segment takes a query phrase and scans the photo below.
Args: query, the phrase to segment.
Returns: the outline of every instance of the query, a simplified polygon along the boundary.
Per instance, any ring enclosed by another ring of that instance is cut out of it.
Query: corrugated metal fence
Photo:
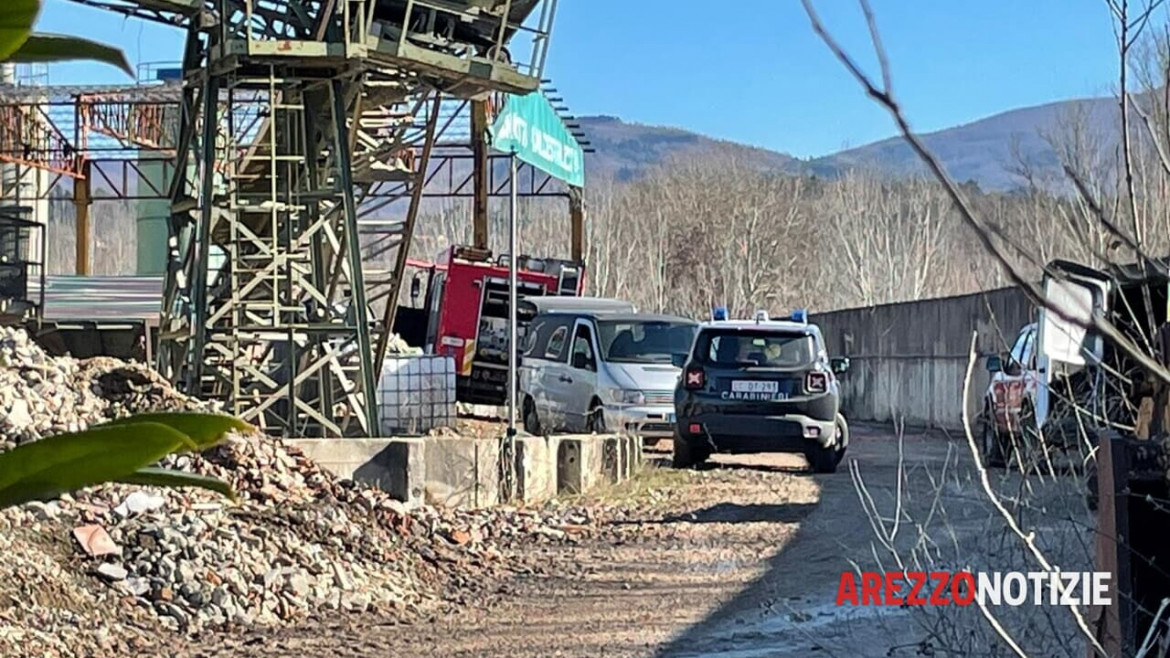
[[[909,425],[955,430],[962,427],[962,389],[973,330],[979,332],[977,350],[982,355],[1007,352],[1019,329],[1035,319],[1034,307],[1016,287],[969,295],[831,312],[813,316],[811,320],[821,325],[831,356],[850,356],[853,368],[842,380],[845,415],[852,420],[886,422],[899,419]],[[969,406],[973,416],[980,411],[981,395],[989,383],[983,360],[978,361],[973,378]]]

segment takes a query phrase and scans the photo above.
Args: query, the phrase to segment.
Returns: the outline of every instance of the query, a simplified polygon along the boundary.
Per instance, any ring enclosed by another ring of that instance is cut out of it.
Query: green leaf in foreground
[[[200,488],[218,493],[235,502],[237,498],[235,492],[229,484],[216,478],[159,468],[143,468],[130,475],[118,478],[120,483],[171,488],[186,487]]]
[[[199,451],[213,447],[222,441],[226,434],[232,431],[243,432],[256,431],[253,427],[247,423],[231,416],[216,414],[171,412],[142,414],[111,421],[98,426],[103,428],[129,425],[141,423],[151,423],[165,425],[189,437],[194,445],[190,450]]]
[[[30,34],[40,8],[40,0],[0,0],[0,62],[5,61],[23,44]]]
[[[108,427],[98,427],[79,433],[62,434],[21,446],[0,455],[0,508],[48,498],[125,477],[177,450],[190,447],[192,443],[187,436],[166,425],[155,423],[137,423]]]
[[[86,39],[64,35],[33,33],[13,52],[8,56],[8,60],[17,63],[34,63],[79,60],[97,61],[117,67],[129,75],[134,76],[133,72],[123,52],[119,49]],[[0,0],[6,2],[12,0]]]

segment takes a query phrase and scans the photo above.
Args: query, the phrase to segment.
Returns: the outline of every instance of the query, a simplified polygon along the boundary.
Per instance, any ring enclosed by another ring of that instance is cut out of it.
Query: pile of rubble
[[[133,649],[151,640],[140,629],[162,627],[185,632],[253,624],[281,624],[312,614],[375,612],[404,618],[467,602],[499,574],[540,569],[515,558],[508,547],[537,541],[566,542],[589,530],[593,522],[587,512],[573,509],[452,511],[427,508],[408,509],[379,490],[334,478],[290,445],[259,435],[235,436],[208,453],[169,458],[167,466],[221,478],[233,484],[241,500],[235,505],[207,492],[164,490],[115,485],[0,512],[0,572],[15,575],[0,582],[0,656],[18,648],[28,655],[68,654],[77,641],[98,652]],[[78,360],[48,357],[21,332],[0,328],[0,450],[137,411],[201,408],[144,367],[108,359]]]
[[[190,401],[175,392],[154,371],[112,359],[98,358],[82,361],[66,357],[58,358],[48,357],[22,330],[0,327],[0,449],[6,449],[53,434],[82,430],[91,424],[143,409],[180,409],[190,405]]]

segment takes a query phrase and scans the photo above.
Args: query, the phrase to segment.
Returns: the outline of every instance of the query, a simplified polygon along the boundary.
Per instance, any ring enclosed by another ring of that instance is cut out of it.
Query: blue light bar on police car
[[[715,307],[712,312],[712,319],[715,321],[726,321],[728,318],[728,311],[726,307]]]
[[[808,320],[808,315],[806,309],[796,309],[790,317],[791,321],[801,323],[807,324]]]

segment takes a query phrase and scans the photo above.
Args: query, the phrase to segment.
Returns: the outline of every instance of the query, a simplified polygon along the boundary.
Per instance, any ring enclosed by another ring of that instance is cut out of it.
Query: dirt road
[[[506,656],[510,658],[625,656],[863,656],[910,655],[924,634],[906,613],[894,608],[840,608],[833,603],[841,573],[855,563],[872,570],[876,555],[887,561],[889,553],[873,547],[874,532],[845,463],[835,475],[810,476],[799,457],[757,456],[719,460],[712,469],[685,473],[666,468],[651,470],[628,488],[591,501],[601,527],[573,544],[542,549],[537,559],[553,576],[517,576],[491,585],[494,593],[465,612],[406,627],[374,618],[335,623],[316,622],[276,634],[208,638],[184,655],[329,656]],[[956,547],[985,539],[987,507],[969,488],[971,467],[963,445],[941,437],[905,436],[901,468],[916,476],[906,478],[897,507],[898,441],[886,431],[858,429],[848,458],[857,462],[870,497],[885,517],[907,519],[893,543],[905,547],[938,540],[916,532],[912,522],[946,513],[949,538]]]

